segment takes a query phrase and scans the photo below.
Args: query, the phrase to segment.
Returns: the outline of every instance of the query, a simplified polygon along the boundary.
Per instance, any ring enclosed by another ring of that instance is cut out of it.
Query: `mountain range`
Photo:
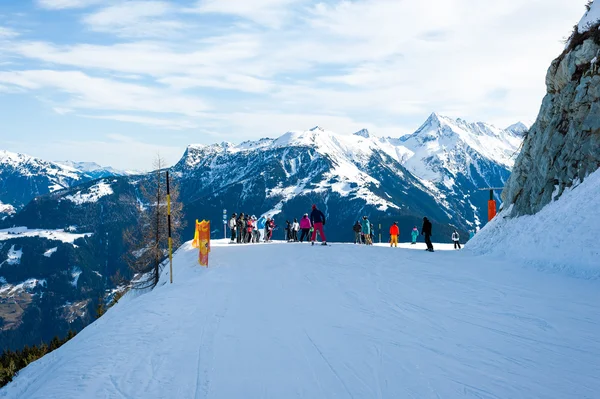
[[[408,240],[409,231],[415,225],[419,226],[424,215],[434,222],[434,241],[449,241],[451,232],[456,228],[465,236],[486,222],[488,193],[478,189],[504,185],[527,126],[515,125],[505,130],[483,123],[470,123],[433,113],[415,133],[397,138],[379,137],[366,130],[347,135],[335,133],[318,126],[305,131],[290,131],[275,139],[267,138],[237,144],[189,145],[180,161],[170,169],[180,188],[180,196],[188,222],[197,219],[211,219],[213,237],[223,237],[222,211],[273,216],[276,222],[275,239],[282,239],[285,221],[300,217],[316,203],[327,216],[326,232],[329,241],[348,241],[352,239],[352,223],[365,214],[375,225],[376,234],[387,240],[386,228],[394,221],[400,222],[401,240]],[[126,278],[132,277],[122,257],[127,249],[122,238],[122,231],[135,224],[140,187],[149,175],[134,175],[83,163],[49,162],[19,154],[0,152],[0,201],[14,209],[0,218],[0,344],[15,348],[66,333],[70,329],[79,329],[93,321],[97,302],[108,300],[117,287],[112,277],[118,272]],[[189,222],[183,237],[192,236],[193,224]]]

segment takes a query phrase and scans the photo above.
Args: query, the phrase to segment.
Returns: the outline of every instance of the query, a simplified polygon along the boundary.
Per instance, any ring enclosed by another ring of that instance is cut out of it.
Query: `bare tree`
[[[148,174],[146,179],[140,182],[140,195],[138,202],[139,221],[137,226],[124,232],[124,239],[129,248],[126,258],[127,262],[135,275],[133,283],[133,288],[142,289],[155,287],[158,283],[164,261],[168,255],[167,191],[166,173],[164,160],[158,155],[154,163],[155,171]],[[179,191],[176,179],[170,178],[171,217],[171,234],[174,250],[182,243],[180,233],[184,225],[182,205],[179,199]]]

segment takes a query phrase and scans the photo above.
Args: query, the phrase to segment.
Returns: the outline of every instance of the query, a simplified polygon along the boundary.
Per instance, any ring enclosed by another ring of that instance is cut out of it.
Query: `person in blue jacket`
[[[262,238],[264,241],[264,234],[266,223],[266,217],[264,216],[262,216],[258,219],[257,224],[257,228],[260,235],[259,238],[259,243]]]
[[[364,239],[366,245],[372,245],[371,234],[371,224],[367,217],[368,216],[363,216],[363,219],[361,223],[362,232]]]

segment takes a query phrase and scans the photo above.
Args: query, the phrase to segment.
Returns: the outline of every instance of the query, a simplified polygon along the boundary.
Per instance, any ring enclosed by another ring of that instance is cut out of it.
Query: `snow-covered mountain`
[[[14,209],[20,209],[34,197],[66,188],[83,182],[91,178],[73,168],[26,155],[0,150],[0,201],[6,206],[10,205]]]
[[[92,179],[96,179],[114,176],[124,176],[132,174],[135,174],[135,172],[131,172],[118,170],[109,166],[102,166],[96,163],[92,162],[59,161],[55,163],[72,168],[84,173]]]
[[[67,188],[92,180],[104,177],[126,175],[127,173],[108,167],[102,167],[94,163],[78,162],[53,162],[23,154],[0,150],[0,213],[11,213],[24,207],[29,201],[35,197]]]
[[[433,113],[414,134],[398,138],[386,138],[378,137],[364,129],[352,135],[334,133],[318,126],[305,131],[291,131],[275,139],[263,139],[240,144],[190,145],[182,159],[174,168],[187,183],[183,185],[183,192],[196,200],[206,195],[212,199],[203,203],[203,207],[215,205],[231,208],[232,198],[241,203],[252,197],[253,208],[272,215],[281,213],[284,220],[297,215],[300,211],[295,204],[304,197],[303,206],[310,205],[310,201],[321,201],[327,209],[331,201],[338,203],[332,207],[346,213],[342,219],[345,224],[358,217],[368,209],[382,213],[382,218],[412,215],[415,219],[426,214],[443,223],[452,224],[466,230],[479,226],[484,222],[486,194],[477,189],[502,185],[509,175],[513,160],[521,142],[519,126],[514,124],[512,130],[505,130],[483,123],[469,123],[460,119],[455,120]],[[220,203],[213,201],[214,197],[221,199]],[[233,209],[238,209],[240,205],[233,205]]]

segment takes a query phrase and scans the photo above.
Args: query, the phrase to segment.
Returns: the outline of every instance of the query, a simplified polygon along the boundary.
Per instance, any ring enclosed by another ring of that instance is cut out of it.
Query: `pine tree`
[[[124,232],[124,239],[129,248],[126,260],[136,276],[133,287],[139,289],[153,288],[158,284],[163,262],[168,254],[167,194],[166,170],[164,170],[164,160],[157,155],[154,165],[155,170],[140,187],[141,197],[138,201],[139,222],[137,227]],[[178,199],[179,195],[178,185],[175,179],[170,179],[170,185],[172,240],[174,249],[181,244],[180,232],[184,224],[182,211],[183,207]]]
[[[96,310],[96,317],[97,319],[104,315],[106,311],[104,304],[103,298],[99,296],[98,303]]]

